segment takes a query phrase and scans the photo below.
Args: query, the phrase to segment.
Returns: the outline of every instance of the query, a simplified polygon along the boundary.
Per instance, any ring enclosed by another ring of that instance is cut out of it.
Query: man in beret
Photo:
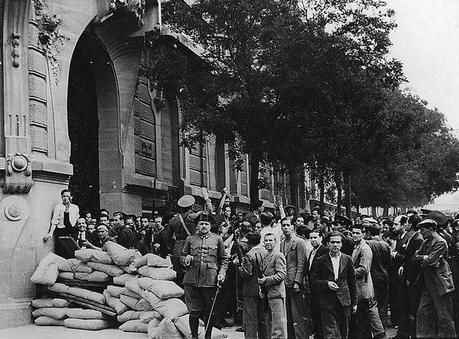
[[[165,229],[165,233],[164,237],[167,244],[171,244],[172,249],[172,255],[171,259],[174,269],[177,273],[177,277],[176,282],[180,284],[182,283],[184,274],[184,267],[180,261],[183,245],[187,237],[196,233],[196,225],[194,220],[197,215],[192,210],[195,200],[193,196],[189,195],[183,195],[178,201],[179,213],[172,217],[169,222],[169,226]]]
[[[216,288],[224,282],[228,263],[228,259],[222,237],[210,232],[211,225],[214,221],[211,215],[205,212],[201,212],[196,219],[197,234],[194,234],[187,237],[183,245],[181,256],[181,260],[186,269],[183,282],[185,291],[185,299],[189,312],[189,322],[192,338],[198,338],[199,317],[203,318],[205,322],[209,324],[205,337],[210,339],[213,325],[212,316],[209,312],[216,293]]]
[[[416,338],[455,338],[456,334],[453,317],[453,311],[451,297],[451,292],[455,289],[450,269],[445,257],[447,253],[447,245],[445,240],[436,232],[437,222],[431,219],[426,219],[417,224],[425,240],[420,248],[416,253],[413,260],[421,266],[423,271],[422,275],[425,283],[416,317]]]

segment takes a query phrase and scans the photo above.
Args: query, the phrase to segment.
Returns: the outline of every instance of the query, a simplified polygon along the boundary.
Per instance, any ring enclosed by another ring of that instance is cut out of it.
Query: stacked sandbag
[[[95,282],[108,282],[111,280],[111,276],[104,272],[99,270],[95,270],[84,262],[79,259],[75,258],[70,258],[72,259],[67,259],[65,263],[61,264],[58,268],[59,268],[59,277],[64,279],[73,280],[73,279],[82,281]]]
[[[56,281],[58,277],[59,272],[58,267],[65,264],[66,259],[63,258],[51,252],[50,252],[41,260],[37,268],[33,274],[30,279],[33,282],[37,284],[48,285],[53,285]]]
[[[76,328],[90,330],[98,330],[113,327],[113,322],[108,319],[102,312],[90,309],[76,308],[71,307],[70,303],[66,300],[58,298],[43,298],[32,300],[32,306],[34,309],[32,313],[35,324],[41,326],[63,326],[71,328]]]
[[[55,298],[42,298],[32,300],[32,305],[33,309],[32,315],[34,319],[34,324],[41,326],[64,326],[64,320],[66,316],[66,309],[70,306],[69,302],[63,299]]]

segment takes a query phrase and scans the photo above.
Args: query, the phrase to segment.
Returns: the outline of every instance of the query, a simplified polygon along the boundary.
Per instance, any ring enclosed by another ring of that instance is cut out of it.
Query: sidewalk
[[[118,329],[109,329],[97,331],[92,331],[73,329],[57,326],[41,326],[30,325],[19,327],[0,330],[0,339],[144,339],[148,338],[147,334],[141,333],[132,333],[124,332]],[[232,328],[227,328],[223,329],[223,332],[228,335],[228,339],[244,339],[243,333],[235,332],[236,327]]]

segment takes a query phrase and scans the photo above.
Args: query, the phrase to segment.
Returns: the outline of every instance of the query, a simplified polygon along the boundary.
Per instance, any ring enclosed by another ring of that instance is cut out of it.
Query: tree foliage
[[[394,13],[380,0],[309,1],[243,0],[199,0],[189,7],[179,0],[171,0],[164,8],[165,21],[175,29],[189,35],[205,49],[200,60],[179,49],[158,44],[156,61],[150,67],[149,77],[156,83],[164,83],[178,93],[183,113],[184,142],[190,147],[208,134],[214,134],[230,144],[233,155],[248,153],[251,158],[251,199],[257,199],[259,162],[265,161],[286,166],[292,174],[297,166],[305,164],[327,182],[341,172],[351,179],[354,203],[365,206],[388,205],[419,205],[435,195],[451,189],[458,156],[457,140],[452,137],[440,112],[427,108],[418,98],[400,91],[398,86],[405,81],[401,62],[389,57],[390,40],[389,33],[395,26]]]

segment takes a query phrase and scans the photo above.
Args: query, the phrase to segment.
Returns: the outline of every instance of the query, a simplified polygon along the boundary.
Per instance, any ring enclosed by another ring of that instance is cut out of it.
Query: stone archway
[[[97,215],[100,205],[101,181],[104,181],[106,171],[115,169],[121,163],[117,156],[118,152],[118,90],[112,61],[103,43],[87,29],[79,39],[72,56],[69,74],[68,97],[67,105],[69,136],[71,144],[71,150],[70,161],[75,169],[69,185],[74,193],[74,201],[80,206],[80,210],[88,210]]]

